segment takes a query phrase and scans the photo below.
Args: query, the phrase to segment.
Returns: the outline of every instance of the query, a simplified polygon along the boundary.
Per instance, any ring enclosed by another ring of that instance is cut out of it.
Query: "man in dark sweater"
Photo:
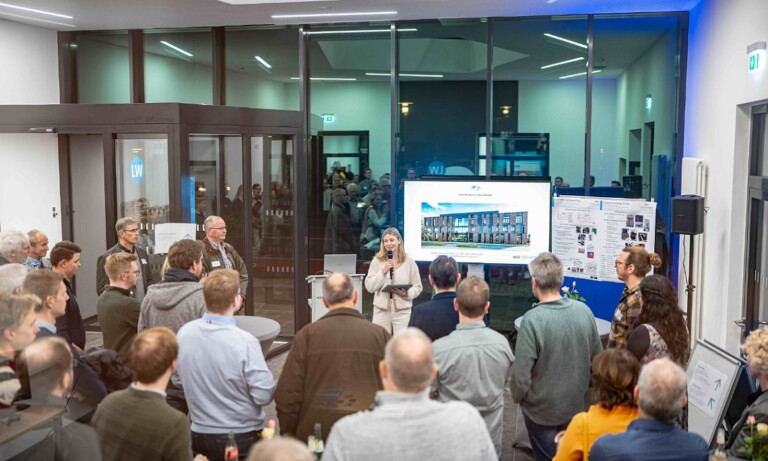
[[[71,279],[75,276],[81,265],[80,260],[82,249],[72,242],[62,241],[55,245],[51,252],[51,261],[54,271],[63,276],[67,291],[68,299],[64,316],[56,317],[56,326],[57,334],[75,346],[81,351],[85,348],[86,336],[84,323],[80,311],[78,302],[72,287]]]
[[[414,306],[408,326],[421,329],[433,342],[453,332],[459,322],[459,316],[454,306],[454,300],[456,296],[456,287],[461,279],[461,275],[458,271],[458,266],[454,258],[440,254],[429,266],[429,281],[435,293],[430,301]]]
[[[175,368],[178,351],[178,344],[172,331],[166,328],[160,327],[146,330],[136,336],[131,349],[131,366],[136,374],[136,382],[126,389],[112,393],[102,402],[93,418],[92,423],[100,439],[103,457],[106,461],[115,460],[188,460],[192,458],[189,424],[185,415],[169,406],[165,401],[165,388]]]
[[[105,263],[105,269],[111,283],[100,296],[97,303],[97,314],[103,335],[104,347],[118,352],[120,358],[124,363],[128,363],[131,342],[136,335],[140,312],[140,304],[132,295],[132,291],[140,274],[136,255],[121,252],[108,256]]]

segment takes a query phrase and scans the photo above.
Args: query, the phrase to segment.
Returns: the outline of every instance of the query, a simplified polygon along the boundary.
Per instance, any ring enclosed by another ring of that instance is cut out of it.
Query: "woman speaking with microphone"
[[[365,280],[365,286],[367,291],[374,294],[373,323],[381,326],[393,334],[407,327],[410,319],[412,302],[421,293],[423,288],[418,268],[415,262],[407,257],[402,245],[402,238],[397,228],[391,227],[383,231],[379,252],[374,256]]]

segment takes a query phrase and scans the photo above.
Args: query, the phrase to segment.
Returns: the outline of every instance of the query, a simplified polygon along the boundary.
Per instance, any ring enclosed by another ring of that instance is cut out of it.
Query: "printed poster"
[[[641,246],[650,252],[654,252],[655,234],[655,219],[656,203],[643,200],[569,196],[553,198],[552,217],[552,252],[558,256],[564,264],[564,276],[618,282],[614,262],[623,248],[630,246]]]

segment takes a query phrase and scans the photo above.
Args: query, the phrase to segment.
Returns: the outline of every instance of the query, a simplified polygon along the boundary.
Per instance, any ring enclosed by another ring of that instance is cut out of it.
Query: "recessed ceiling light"
[[[554,3],[558,0],[547,0],[547,3],[550,4]]]
[[[310,77],[310,80],[315,81],[355,81],[358,79],[354,78],[347,78],[315,77]],[[291,77],[291,80],[298,80],[301,78],[297,77]]]
[[[69,27],[76,27],[75,25],[69,24],[53,21],[21,15],[13,14],[12,13],[0,12],[0,15],[4,16],[17,18],[40,22],[44,23],[64,26]]]
[[[3,7],[15,9],[41,14],[62,18],[67,19],[74,19],[72,16],[56,13],[40,10],[25,7],[21,6],[4,3],[0,3],[0,7]]]
[[[273,68],[272,67],[269,63],[259,56],[255,56],[255,59],[267,68],[269,69]]]
[[[551,38],[557,40],[577,46],[586,49],[588,48],[586,44],[581,43],[570,40],[553,34],[545,33],[543,35]]]
[[[308,31],[304,33],[307,35],[316,35],[339,34],[355,34],[378,33],[389,33],[391,29],[368,29],[364,30],[332,30],[312,31]],[[398,32],[415,32],[419,29],[413,28],[407,28],[403,29],[397,29]]]
[[[166,41],[160,41],[160,43],[173,49],[189,57],[193,57],[194,56],[190,53]]]
[[[578,76],[582,76],[587,74],[587,72],[580,72],[582,73],[578,73],[564,76],[559,77],[559,79],[565,79],[574,77]],[[593,70],[592,74],[593,73],[594,74],[602,72],[602,70]]]
[[[566,64],[575,62],[580,61],[586,59],[583,57],[579,57],[577,58],[576,58],[547,65],[541,67],[541,69],[546,69]]]
[[[367,16],[396,15],[397,15],[397,11],[383,11],[381,12],[363,12],[341,13],[330,13],[308,14],[294,14],[272,15],[271,17],[274,19],[308,18],[331,17]]]
[[[442,78],[445,76],[441,74],[422,74],[402,73],[397,74],[401,77],[405,77],[428,78]],[[368,76],[384,76],[388,77],[391,76],[391,73],[382,73],[366,72],[365,75]]]

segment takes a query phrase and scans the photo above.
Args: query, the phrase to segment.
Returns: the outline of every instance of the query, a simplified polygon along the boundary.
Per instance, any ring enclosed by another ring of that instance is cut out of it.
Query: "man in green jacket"
[[[560,289],[563,283],[563,266],[559,259],[551,253],[542,253],[529,264],[534,295],[539,301],[523,318],[516,342],[515,361],[512,370],[511,394],[515,402],[520,404],[536,461],[551,460],[557,449],[554,440],[555,435],[566,428],[574,415],[584,410],[585,394],[589,386],[592,358],[603,349],[592,312],[584,303],[560,296]]]
[[[202,241],[205,247],[203,254],[203,273],[208,274],[217,269],[233,269],[239,272],[241,291],[245,297],[248,293],[248,283],[249,279],[246,265],[244,261],[232,245],[226,243],[227,228],[224,220],[218,216],[211,215],[204,220],[205,237]]]
[[[137,256],[129,253],[120,252],[110,255],[106,258],[105,269],[110,281],[109,285],[100,296],[97,303],[97,314],[103,335],[104,347],[118,352],[120,358],[124,363],[128,363],[131,344],[137,333],[138,323],[140,312],[140,304],[133,296],[132,291],[140,274],[137,263]]]

